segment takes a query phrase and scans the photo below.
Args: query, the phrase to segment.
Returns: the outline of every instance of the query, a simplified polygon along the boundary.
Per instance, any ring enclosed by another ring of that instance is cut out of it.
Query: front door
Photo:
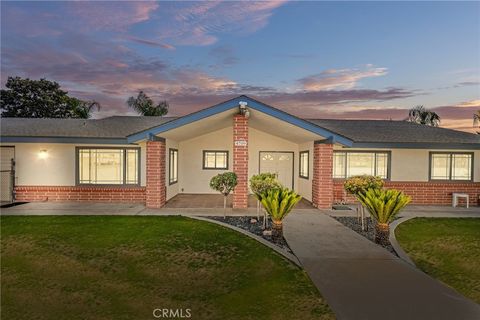
[[[277,174],[279,182],[286,187],[293,189],[293,180],[294,152],[282,152],[260,151],[260,162],[259,173],[273,173]]]

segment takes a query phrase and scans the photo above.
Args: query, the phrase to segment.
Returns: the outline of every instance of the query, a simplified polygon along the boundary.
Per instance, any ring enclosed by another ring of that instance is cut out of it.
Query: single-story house
[[[260,172],[275,172],[285,186],[292,188],[318,208],[330,208],[334,203],[349,200],[342,188],[344,179],[352,175],[369,174],[382,177],[387,187],[397,188],[410,195],[416,204],[447,205],[452,202],[452,192],[469,193],[471,205],[478,205],[480,192],[480,135],[400,121],[362,120],[302,119],[246,96],[239,97],[181,117],[114,116],[101,119],[51,119],[1,118],[2,170],[9,165],[10,157],[15,159],[15,190],[16,201],[101,201],[145,203],[147,207],[159,208],[179,193],[192,194],[214,193],[209,186],[210,177],[225,171],[234,171],[238,176],[238,185],[234,191],[233,208],[246,208],[249,191],[248,181],[251,176]]]

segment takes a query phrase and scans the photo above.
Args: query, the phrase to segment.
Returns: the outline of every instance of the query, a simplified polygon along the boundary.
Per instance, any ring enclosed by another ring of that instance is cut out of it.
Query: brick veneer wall
[[[164,206],[166,202],[166,191],[165,174],[166,168],[165,163],[166,151],[165,140],[161,141],[147,141],[146,148],[146,207],[151,208],[160,208]]]
[[[333,171],[333,144],[323,143],[314,143],[313,162],[312,192],[312,204],[318,208],[331,208],[333,201],[333,177],[332,179]]]
[[[238,114],[234,115],[233,134],[233,170],[237,175],[238,183],[233,193],[233,208],[248,208],[248,119],[242,115]],[[247,146],[236,146],[234,141],[239,141],[243,140],[247,142]]]
[[[145,203],[145,187],[107,187],[85,186],[17,186],[15,189],[17,201],[29,201],[33,202],[38,201],[76,201],[111,202],[132,202]]]
[[[433,205],[452,205],[452,193],[457,192],[469,194],[470,206],[479,205],[478,198],[480,194],[480,182],[453,183],[437,182],[405,182],[387,181],[384,186],[388,188],[393,188],[404,191],[408,195],[412,197],[412,204]],[[345,196],[343,185],[344,181],[340,180],[334,180],[334,202],[338,202],[345,200],[348,202],[355,202],[355,199],[350,195]],[[464,205],[464,200],[460,199],[460,204]]]

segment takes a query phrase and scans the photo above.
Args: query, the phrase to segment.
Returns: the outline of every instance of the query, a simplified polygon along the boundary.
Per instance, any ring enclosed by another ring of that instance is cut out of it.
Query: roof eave
[[[480,150],[480,143],[456,143],[452,142],[444,143],[411,142],[354,142],[351,148],[396,148],[403,149],[401,148],[412,149],[449,149],[462,150],[460,149],[469,150]]]

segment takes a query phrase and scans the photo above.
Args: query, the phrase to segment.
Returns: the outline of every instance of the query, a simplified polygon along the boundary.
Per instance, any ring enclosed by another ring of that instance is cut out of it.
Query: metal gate
[[[14,151],[14,147],[5,147],[1,146],[0,163],[0,188],[1,202],[13,202],[15,199],[15,195],[14,191],[15,187],[15,168]]]

